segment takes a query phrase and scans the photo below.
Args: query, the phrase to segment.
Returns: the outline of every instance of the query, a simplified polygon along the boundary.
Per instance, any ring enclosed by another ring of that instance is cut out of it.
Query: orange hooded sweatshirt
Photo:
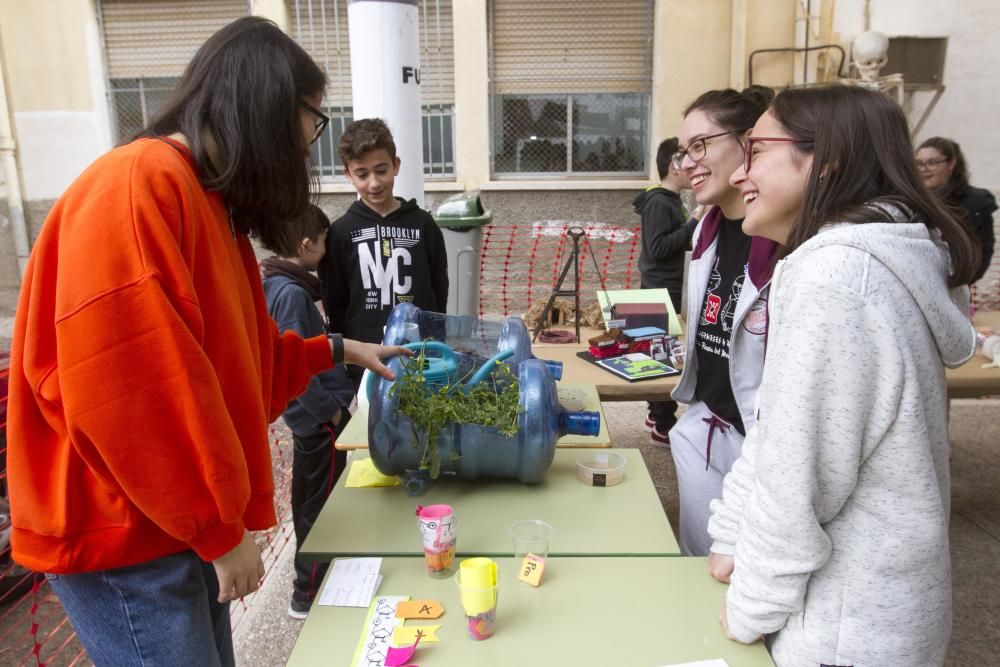
[[[27,267],[17,309],[10,376],[9,466],[13,558],[33,570],[64,574],[129,566],[192,548],[205,561],[214,560],[239,544],[244,530],[266,529],[276,523],[268,426],[307,385],[311,375],[333,366],[326,337],[303,340],[292,333],[280,337],[267,311],[256,261],[248,238],[232,229],[221,194],[203,189],[188,152],[159,140],[143,139],[114,150],[98,159],[72,184],[50,212]]]

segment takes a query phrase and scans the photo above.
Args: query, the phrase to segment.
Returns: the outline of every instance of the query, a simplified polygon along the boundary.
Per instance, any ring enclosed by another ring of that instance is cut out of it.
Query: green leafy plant
[[[440,387],[430,388],[425,383],[424,372],[427,366],[426,354],[422,349],[419,354],[407,361],[404,369],[390,389],[390,395],[399,396],[398,411],[410,418],[414,447],[421,450],[420,469],[429,471],[431,478],[439,477],[442,460],[438,445],[438,439],[442,429],[452,424],[474,424],[493,429],[507,437],[518,434],[518,416],[521,410],[518,380],[505,363],[497,362],[497,366],[487,378],[467,391],[463,386],[467,377]],[[452,462],[461,458],[457,452],[451,452]]]

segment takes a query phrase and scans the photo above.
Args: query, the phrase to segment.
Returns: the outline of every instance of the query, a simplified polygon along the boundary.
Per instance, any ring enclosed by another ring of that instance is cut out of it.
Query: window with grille
[[[344,129],[353,119],[349,32],[346,0],[288,0],[291,30],[293,36],[324,70],[329,78],[324,102],[325,110],[331,118],[329,129],[313,146],[313,159],[323,177],[342,177],[344,172],[336,147]],[[454,176],[454,45],[452,25],[452,0],[418,0],[420,40],[420,89],[422,110],[424,175],[431,178]]]
[[[654,0],[547,0],[489,0],[493,172],[498,175],[569,176],[645,176],[652,74],[652,37]]]
[[[99,4],[101,25],[104,38],[114,137],[118,143],[127,141],[148,124],[171,94],[190,59],[205,40],[221,27],[248,14],[248,0],[208,0],[197,2],[189,0],[102,0]]]

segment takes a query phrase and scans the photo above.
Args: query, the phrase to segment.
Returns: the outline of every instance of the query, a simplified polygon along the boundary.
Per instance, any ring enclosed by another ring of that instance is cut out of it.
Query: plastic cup
[[[544,521],[536,520],[523,520],[513,524],[510,529],[510,535],[513,541],[513,547],[516,565],[520,565],[520,561],[529,553],[544,558],[548,557],[550,539],[554,532],[552,526]]]
[[[463,561],[455,577],[464,614],[466,630],[470,638],[477,641],[488,639],[495,634],[500,573],[495,563],[485,558],[474,558]]]
[[[453,512],[451,507],[447,505],[434,505],[426,507],[417,507],[417,521],[421,534],[425,558],[425,563],[429,575],[434,578],[445,578],[451,575],[454,570],[455,562],[455,552],[457,541],[458,517]]]

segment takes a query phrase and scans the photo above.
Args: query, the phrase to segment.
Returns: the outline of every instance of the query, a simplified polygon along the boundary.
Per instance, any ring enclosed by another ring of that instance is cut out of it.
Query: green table
[[[615,665],[651,667],[723,657],[731,667],[762,667],[774,665],[761,642],[748,647],[725,639],[718,619],[726,587],[708,577],[705,558],[551,558],[541,587],[535,589],[515,579],[513,558],[497,559],[501,569],[496,635],[480,643],[467,638],[457,589],[453,579],[433,580],[424,573],[422,558],[384,559],[381,570],[384,578],[378,593],[438,600],[445,608],[444,616],[432,622],[407,621],[407,625],[440,624],[440,642],[421,644],[414,659],[417,664],[438,667],[542,666],[605,667]],[[299,667],[315,665],[350,666],[367,615],[368,609],[313,605],[287,664]]]
[[[415,516],[415,505],[451,504],[459,518],[457,551],[459,555],[512,556],[512,544],[508,531],[513,522],[525,519],[541,519],[553,525],[555,533],[550,545],[551,555],[616,556],[675,556],[681,553],[643,460],[637,449],[614,449],[628,459],[623,482],[606,488],[588,486],[576,478],[576,459],[582,452],[571,450],[557,450],[553,464],[540,484],[526,485],[514,480],[491,479],[469,480],[439,479],[423,497],[409,497],[401,487],[365,488],[345,488],[347,473],[343,474],[301,548],[301,554],[308,559],[322,561],[341,556],[411,556],[423,554]],[[353,458],[367,457],[367,452],[355,451]]]

